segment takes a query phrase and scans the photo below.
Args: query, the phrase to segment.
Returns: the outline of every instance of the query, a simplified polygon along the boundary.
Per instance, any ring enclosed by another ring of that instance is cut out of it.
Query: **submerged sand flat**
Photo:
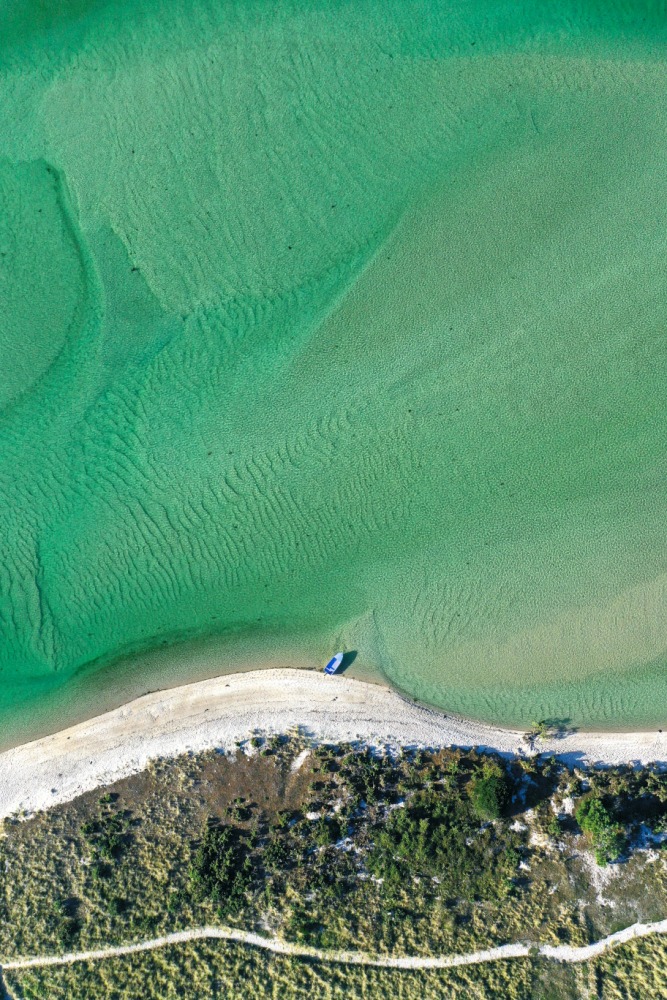
[[[601,727],[661,725],[667,697],[667,547],[666,543],[667,293],[667,20],[662,3],[361,0],[269,3],[263,0],[0,1],[0,724],[5,729],[49,718],[51,698],[79,697],[86,678],[104,664],[112,685],[115,658],[214,636],[219,660],[263,659],[289,649],[300,662],[317,662],[337,647],[358,651],[355,668],[374,670],[418,698],[468,715],[517,725],[548,717]],[[175,683],[192,678],[185,657]]]
[[[654,732],[613,734],[574,732],[555,738],[538,739],[531,748],[521,732],[499,729],[414,705],[392,690],[341,676],[333,677],[290,669],[270,669],[226,676],[146,696],[116,710],[66,730],[0,754],[0,818],[19,811],[41,810],[143,769],[150,760],[214,748],[235,751],[235,744],[257,732],[282,734],[294,728],[315,739],[336,742],[361,740],[375,745],[410,746],[478,746],[508,754],[553,753],[581,766],[593,763],[667,762],[667,735]]]

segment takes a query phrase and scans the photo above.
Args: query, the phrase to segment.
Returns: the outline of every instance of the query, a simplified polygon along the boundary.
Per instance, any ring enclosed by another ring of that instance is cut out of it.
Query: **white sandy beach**
[[[552,753],[573,763],[667,762],[667,733],[570,733],[557,738],[538,739],[531,750],[522,732],[502,729],[414,705],[392,689],[342,676],[328,677],[316,672],[280,668],[227,675],[141,697],[120,708],[57,733],[0,753],[0,818],[22,811],[32,812],[66,801],[84,792],[142,770],[150,760],[214,748],[229,748],[255,732],[280,733],[298,726],[314,738],[324,741],[363,741],[373,744],[481,747],[507,754]]]

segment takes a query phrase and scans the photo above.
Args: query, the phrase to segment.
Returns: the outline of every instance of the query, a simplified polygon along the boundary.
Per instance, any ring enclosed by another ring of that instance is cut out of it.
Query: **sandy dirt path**
[[[667,934],[667,919],[653,923],[637,923],[587,946],[577,947],[566,945],[553,946],[543,945],[536,947],[526,943],[509,944],[461,955],[435,956],[374,956],[356,952],[332,951],[291,944],[280,939],[266,937],[250,932],[220,927],[203,927],[177,932],[137,943],[97,950],[10,960],[0,965],[0,971],[8,971],[67,964],[83,961],[100,960],[159,949],[169,945],[204,939],[219,939],[233,941],[285,955],[315,959],[319,961],[400,969],[444,969],[538,955],[543,958],[566,963],[578,963],[595,958],[608,949],[651,934]]]
[[[298,726],[316,739],[402,745],[482,747],[508,754],[553,753],[573,764],[667,761],[667,734],[652,732],[628,733],[568,733],[559,738],[538,739],[531,749],[522,732],[501,729],[418,706],[389,688],[341,676],[329,677],[310,671],[280,668],[229,675],[147,695],[119,708],[70,728],[0,754],[0,818],[20,811],[33,812],[71,799],[84,792],[142,770],[150,760],[213,748],[230,748],[254,732],[278,733]]]

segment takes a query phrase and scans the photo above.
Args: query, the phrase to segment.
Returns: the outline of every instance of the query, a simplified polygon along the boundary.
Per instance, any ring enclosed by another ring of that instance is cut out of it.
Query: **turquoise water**
[[[662,4],[398,2],[25,2],[0,2],[0,725],[8,740],[138,691],[253,662],[319,663],[335,647],[359,651],[352,669],[383,677],[422,700],[493,721],[523,724],[544,716],[607,727],[660,724],[667,691],[666,456],[667,15]]]

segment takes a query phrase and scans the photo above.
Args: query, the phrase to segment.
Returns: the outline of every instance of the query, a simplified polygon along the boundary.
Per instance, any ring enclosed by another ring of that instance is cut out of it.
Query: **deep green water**
[[[316,663],[336,647],[359,651],[353,669],[379,671],[413,696],[468,714],[509,723],[553,716],[596,726],[656,725],[667,720],[667,15],[664,3],[351,0],[0,1],[0,733],[27,733],[124,693],[221,670],[248,659]],[[205,665],[190,653],[200,643],[212,654]]]

